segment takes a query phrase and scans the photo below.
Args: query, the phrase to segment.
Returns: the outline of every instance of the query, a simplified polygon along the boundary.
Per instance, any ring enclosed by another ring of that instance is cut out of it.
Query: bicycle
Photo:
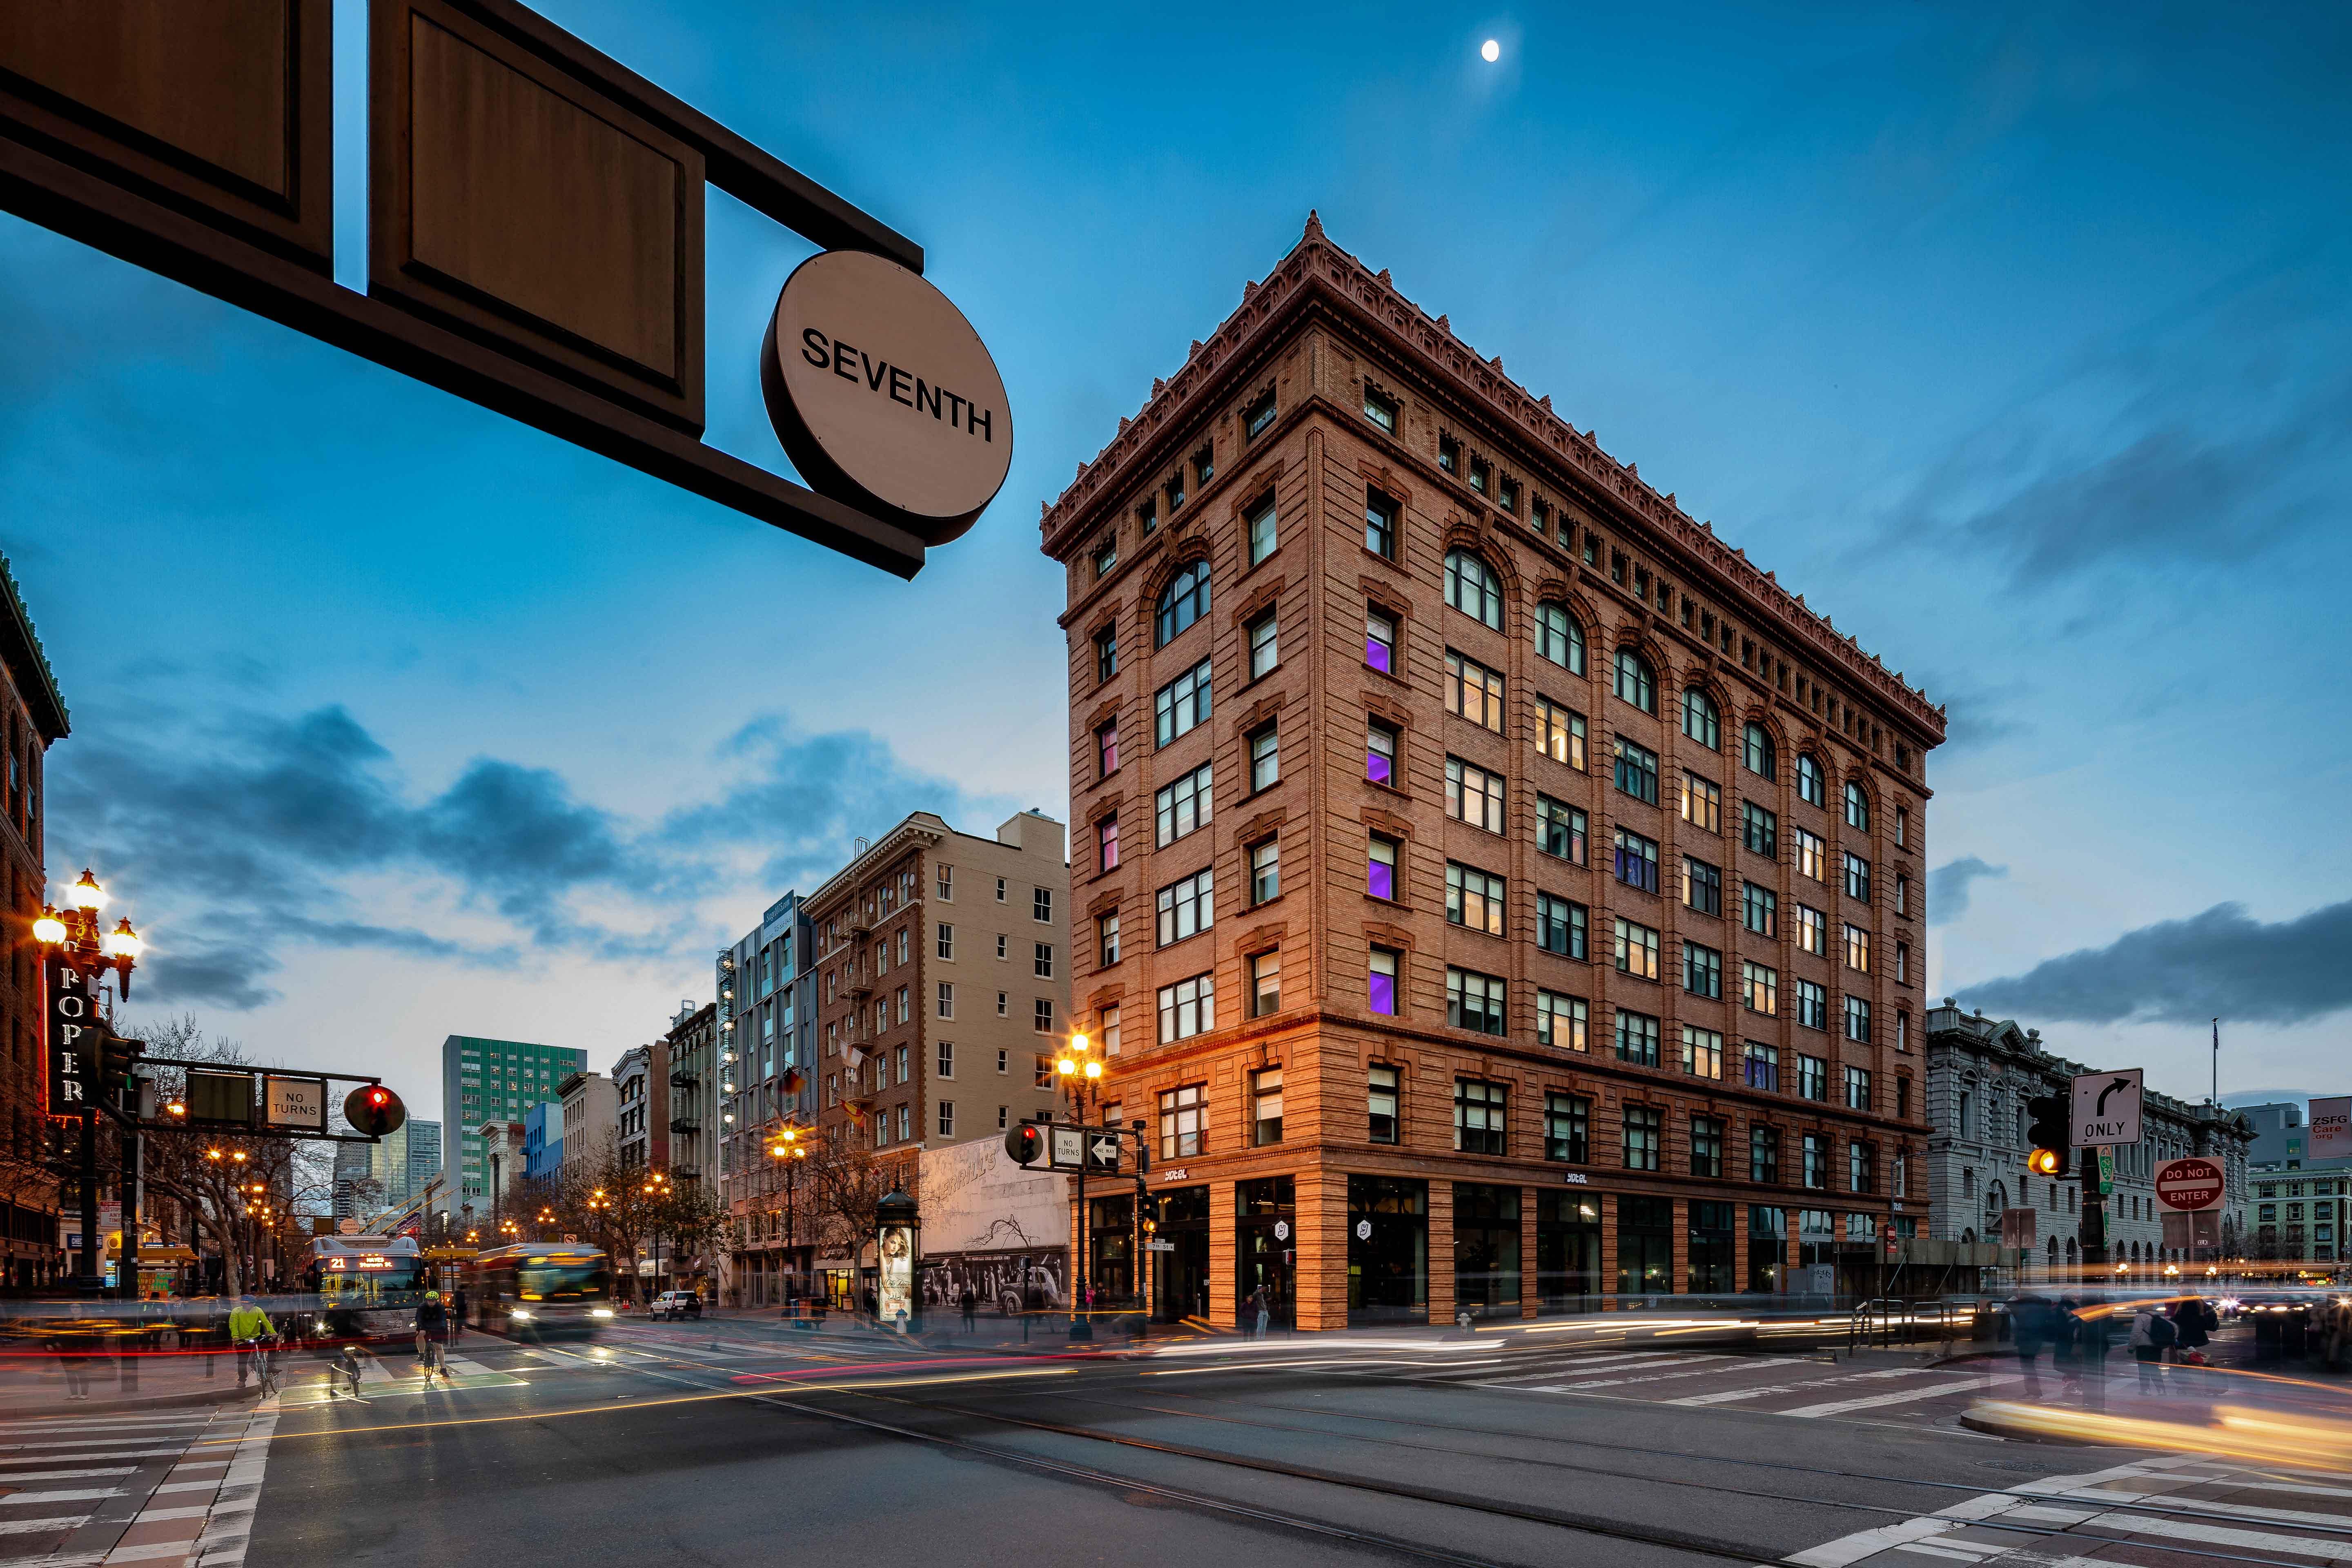
[[[258,1338],[250,1342],[260,1398],[266,1400],[277,1395],[280,1390],[275,1352],[278,1341],[274,1336]]]

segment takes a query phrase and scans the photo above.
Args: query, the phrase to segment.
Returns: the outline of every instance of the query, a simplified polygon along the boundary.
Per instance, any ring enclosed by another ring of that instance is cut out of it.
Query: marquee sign
[[[97,1016],[95,1004],[85,977],[61,957],[54,954],[45,958],[47,1058],[47,1111],[50,1116],[71,1116],[98,1107],[101,1042],[107,1027]]]

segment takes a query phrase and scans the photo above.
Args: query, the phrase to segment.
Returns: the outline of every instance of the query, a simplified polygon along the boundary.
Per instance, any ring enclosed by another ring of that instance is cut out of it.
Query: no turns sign
[[[2223,1204],[2225,1179],[2221,1164],[2210,1159],[2191,1156],[2165,1163],[2155,1172],[2155,1188],[2160,1205],[2168,1210],[2186,1213],[2219,1209]]]

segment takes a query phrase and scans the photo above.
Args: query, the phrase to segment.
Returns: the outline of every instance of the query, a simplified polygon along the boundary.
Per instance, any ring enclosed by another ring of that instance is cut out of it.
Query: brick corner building
[[[1329,240],[1311,215],[1302,241],[1043,513],[1043,550],[1067,568],[1072,791],[1072,1016],[1118,1052],[1106,1098],[1152,1121],[1160,1221],[1154,1311],[1227,1321],[1258,1287],[1299,1327],[1576,1309],[1662,1292],[1876,1289],[1884,1237],[1919,1230],[1914,1167],[1927,1133],[1916,1047],[1922,996],[1925,753],[1944,738],[1942,711],[1775,581]],[[1089,1205],[1106,1236],[1127,1229],[1127,1199]]]
[[[0,1283],[20,1290],[47,1285],[61,1273],[59,1189],[47,1160],[52,1128],[45,1116],[46,1031],[43,1006],[43,952],[30,928],[47,898],[44,844],[45,760],[47,748],[69,731],[68,710],[6,558],[0,554],[0,733],[6,742],[0,805],[7,824],[0,837],[12,922],[7,971],[0,996],[8,1037],[0,1095],[5,1116],[0,1161],[7,1189],[0,1194]]]

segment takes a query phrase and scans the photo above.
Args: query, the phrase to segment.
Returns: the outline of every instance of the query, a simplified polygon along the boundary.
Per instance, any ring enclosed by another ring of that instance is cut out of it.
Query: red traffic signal
[[[1004,1137],[1003,1145],[1008,1157],[1022,1166],[1032,1165],[1045,1158],[1045,1142],[1042,1131],[1037,1126],[1024,1123],[1009,1129]]]
[[[346,1120],[356,1131],[372,1138],[380,1138],[400,1128],[407,1119],[404,1105],[394,1092],[381,1084],[361,1086],[347,1097],[342,1107]]]

